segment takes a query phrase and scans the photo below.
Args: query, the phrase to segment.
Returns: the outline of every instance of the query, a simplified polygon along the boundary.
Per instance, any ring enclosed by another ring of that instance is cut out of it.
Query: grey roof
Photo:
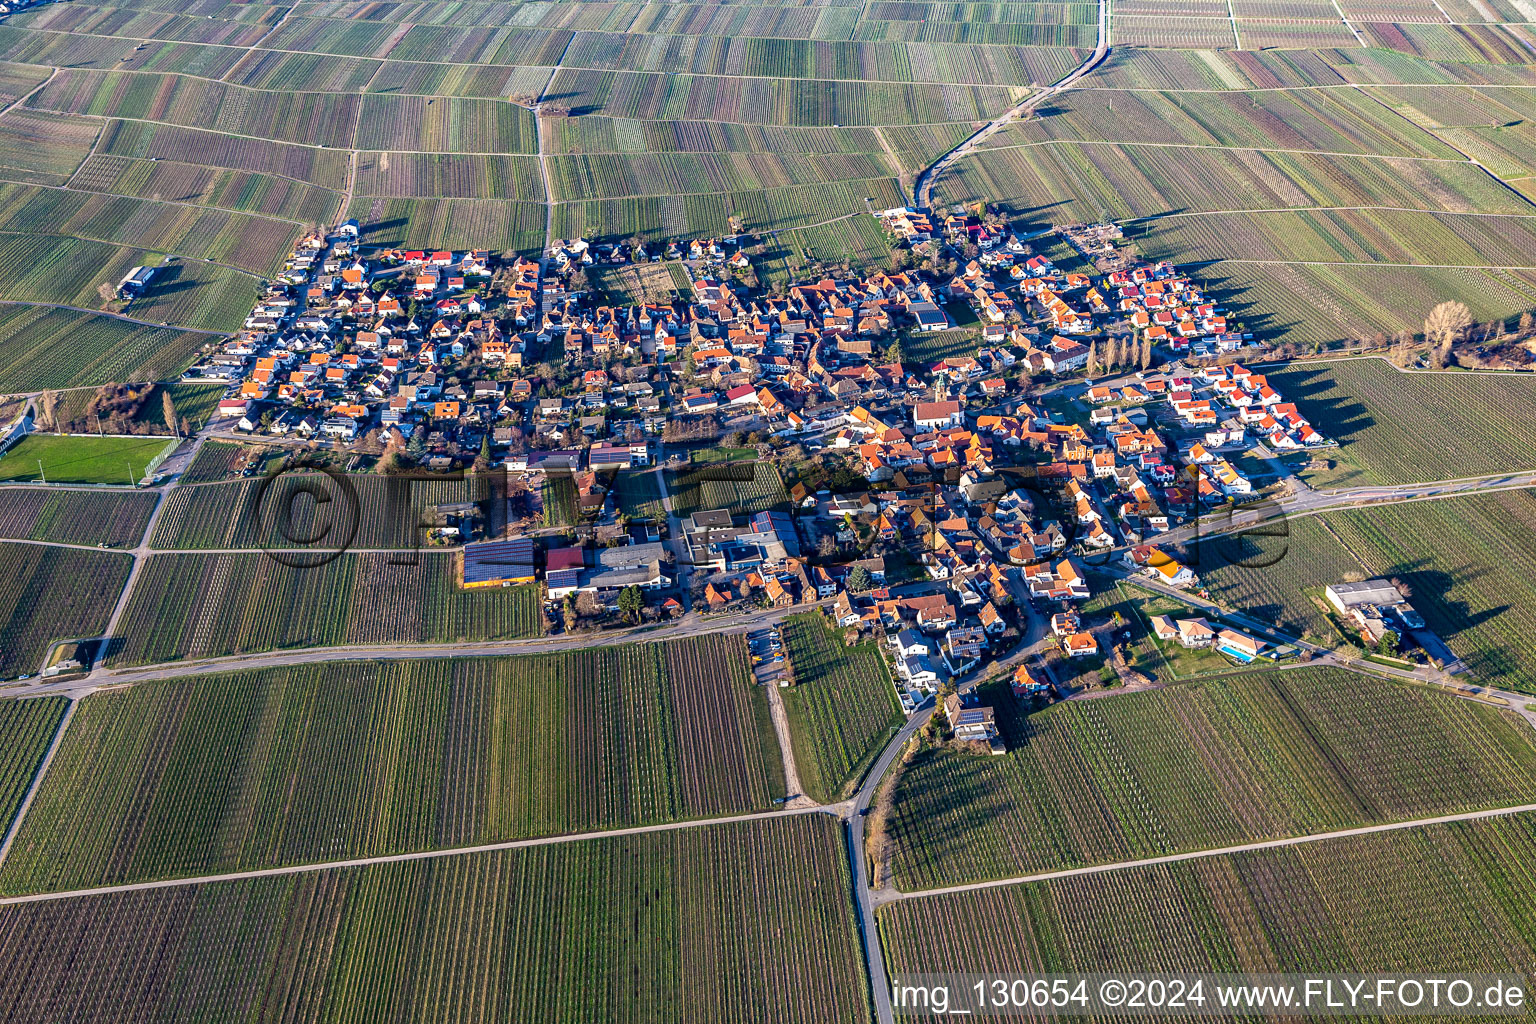
[[[1366,604],[1395,604],[1403,601],[1402,595],[1389,580],[1378,578],[1364,581],[1332,584],[1328,589],[1347,605]]]
[[[665,552],[665,545],[660,542],[642,544],[633,544],[610,548],[595,549],[594,558],[597,568],[602,570],[627,569],[644,566],[661,560]]]

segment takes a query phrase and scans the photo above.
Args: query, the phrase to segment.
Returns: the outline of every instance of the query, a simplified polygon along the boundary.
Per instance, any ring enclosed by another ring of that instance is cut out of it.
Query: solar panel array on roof
[[[511,540],[471,544],[464,547],[463,566],[463,582],[465,586],[481,585],[500,582],[530,580],[534,578],[534,541],[530,538],[515,538]]]

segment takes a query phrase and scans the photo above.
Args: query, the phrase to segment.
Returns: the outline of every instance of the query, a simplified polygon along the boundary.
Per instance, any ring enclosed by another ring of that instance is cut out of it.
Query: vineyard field
[[[359,220],[362,226],[362,236],[368,244],[384,247],[415,245],[454,248],[490,247],[506,252],[536,253],[542,246],[546,207],[539,202],[358,196],[348,209],[349,216]]]
[[[796,764],[807,794],[823,803],[845,798],[902,721],[888,666],[874,641],[846,647],[840,632],[831,629],[819,611],[791,616],[783,624],[784,649],[796,683],[782,692],[791,732]]]
[[[98,154],[81,164],[69,182],[70,188],[152,199],[173,196],[175,201],[307,223],[329,223],[338,209],[340,197],[336,192],[307,185],[288,178],[255,172]]]
[[[0,392],[13,393],[101,384],[110,382],[175,377],[188,365],[207,336],[154,326],[138,324],[46,305],[0,305]]]
[[[614,476],[613,489],[619,513],[638,519],[646,519],[657,522],[664,521],[666,517],[656,476],[651,472],[620,471]]]
[[[1125,973],[1271,973],[1316,971],[1325,963],[1329,972],[1398,975],[1434,964],[1436,972],[1520,972],[1536,951],[1528,910],[1536,899],[1536,880],[1523,868],[1536,853],[1536,816],[1528,814],[1416,828],[1064,879],[902,901],[881,909],[878,917],[888,968],[895,977],[943,963],[945,971],[1012,974]],[[950,1019],[914,1014],[910,1020]]]
[[[779,760],[762,690],[754,685],[740,637],[714,636],[506,658],[337,663],[195,677],[91,695],[82,702],[0,874],[0,888],[12,894],[500,842],[506,840],[770,810],[783,785],[768,773]]]
[[[120,623],[123,638],[108,657],[111,664],[126,665],[289,648],[354,644],[391,644],[513,639],[536,636],[543,630],[537,586],[464,591],[458,588],[455,555],[425,552],[399,554],[344,554],[316,567],[288,566],[263,553],[214,555],[160,554],[148,558]],[[418,564],[391,564],[391,558],[416,559]]]
[[[753,461],[697,466],[679,471],[668,471],[668,490],[673,500],[674,511],[681,517],[703,510],[727,509],[734,515],[746,515],[786,506],[790,499],[777,470],[772,464]]]
[[[309,182],[319,188],[340,189],[345,187],[348,161],[344,153],[305,145],[280,143],[225,134],[218,132],[143,121],[113,120],[103,132],[97,152],[126,158],[169,161],[273,175]]]
[[[183,485],[199,483],[226,482],[243,467],[247,453],[258,451],[256,447],[233,442],[211,440],[204,443],[190,464],[182,472],[178,482]]]
[[[492,481],[468,476],[462,479],[427,480],[352,474],[339,481],[324,473],[283,473],[269,481],[264,477],[178,487],[170,491],[150,544],[158,549],[347,547],[354,548],[413,548],[426,545],[422,516],[432,505],[493,501]],[[347,492],[357,499],[354,507]]]
[[[130,572],[131,560],[127,555],[63,547],[18,543],[0,543],[0,578],[11,582],[0,594],[0,679],[37,672],[49,646],[53,641],[100,636]]]
[[[747,1024],[865,1024],[872,1019],[855,921],[847,895],[851,882],[841,826],[827,814],[807,815],[365,867],[0,907],[0,958],[13,967],[0,977],[0,1013],[17,1019],[94,1020],[105,1003],[112,1018],[233,1020],[282,991],[285,1020],[300,1024],[334,1021],[490,1020],[534,1024],[561,1019],[649,1024],[726,1020]]]
[[[1270,374],[1275,387],[1326,435],[1339,441],[1343,455],[1363,468],[1372,483],[1397,484],[1491,474],[1531,467],[1536,461],[1536,379],[1521,376],[1501,377],[1447,373],[1403,373],[1383,360],[1371,359],[1293,365]]]
[[[68,703],[64,697],[44,697],[24,700],[10,699],[0,701],[0,835],[8,831],[15,815],[57,730]]]
[[[1297,669],[1194,682],[1102,700],[1066,702],[1029,716],[1021,715],[1005,688],[996,688],[992,699],[1009,752],[1001,757],[981,757],[944,750],[922,752],[903,776],[895,798],[893,874],[898,889],[911,890],[1187,851],[1475,809],[1536,802],[1536,744],[1526,724],[1507,712],[1419,687],[1388,683],[1334,669]]]
[[[158,499],[156,494],[145,492],[64,490],[50,488],[30,488],[10,487],[0,489],[0,537],[95,546],[133,547],[138,544]]]
[[[19,109],[0,116],[0,174],[10,181],[22,181],[53,186],[62,186],[88,154],[100,131],[100,124],[90,120],[45,112]]]
[[[985,148],[957,164],[956,173],[940,178],[940,192],[947,203],[985,194],[1018,217],[1044,217],[1044,225],[1081,220],[1156,218],[1173,212],[1255,211],[1379,205],[1463,213],[1481,212],[1515,214],[1529,209],[1517,196],[1466,164],[1304,152],[1259,152],[1174,145],[1135,145],[1088,141],[1065,141]],[[1248,246],[1219,254],[1229,257],[1286,258],[1287,232],[1306,237],[1307,221],[1292,214],[1250,215],[1249,220],[1263,221],[1237,240]],[[1159,253],[1187,261],[1212,258],[1207,249],[1183,248],[1154,236],[1144,244],[1159,246]],[[1293,257],[1307,260],[1322,242]],[[1267,230],[1284,232],[1272,241],[1259,233]],[[1412,230],[1404,230],[1403,246],[1414,243]],[[1195,231],[1206,218],[1194,219],[1186,229]]]
[[[253,275],[273,274],[297,240],[301,226],[297,220],[278,219],[128,196],[7,184],[0,186],[0,231],[39,232],[71,238],[90,239],[115,245],[138,246],[199,260],[207,259]],[[159,277],[176,276],[181,267],[166,267],[159,272]],[[149,293],[164,287],[157,281],[150,286]]]
[[[1536,492],[1514,491],[1329,513],[1292,522],[1290,538],[1263,540],[1267,546],[1286,545],[1282,558],[1267,568],[1220,567],[1201,573],[1215,598],[1298,630],[1300,626],[1324,642],[1337,642],[1338,634],[1318,608],[1323,586],[1349,578],[1380,577],[1400,580],[1429,629],[1449,646],[1478,682],[1536,694],[1536,586],[1532,585],[1531,564],[1536,555]]]

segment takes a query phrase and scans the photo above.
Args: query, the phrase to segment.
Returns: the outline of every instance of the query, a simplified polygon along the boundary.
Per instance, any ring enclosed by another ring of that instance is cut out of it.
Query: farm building
[[[461,584],[465,588],[506,586],[534,582],[536,577],[534,567],[534,541],[530,538],[516,538],[506,541],[485,542],[467,545],[463,550]]]
[[[117,290],[119,297],[127,299],[140,295],[150,282],[155,272],[155,268],[143,266],[135,266],[122,279],[119,284]]]

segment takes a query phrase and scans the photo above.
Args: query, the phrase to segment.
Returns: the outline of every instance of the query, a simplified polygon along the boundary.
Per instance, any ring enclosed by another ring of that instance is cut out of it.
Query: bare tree
[[[50,431],[56,431],[58,427],[56,420],[56,415],[59,399],[58,392],[51,390],[45,390],[38,399],[38,419],[41,426]]]
[[[1462,302],[1448,301],[1439,304],[1431,310],[1424,324],[1425,337],[1436,347],[1432,359],[1437,367],[1444,367],[1455,344],[1464,337],[1474,321],[1468,308]]]
[[[177,415],[172,397],[169,390],[162,390],[162,411],[165,424],[168,430],[174,435],[179,434]]]
[[[1086,372],[1089,377],[1093,376],[1098,371],[1098,355],[1097,340],[1090,343],[1086,366]]]

